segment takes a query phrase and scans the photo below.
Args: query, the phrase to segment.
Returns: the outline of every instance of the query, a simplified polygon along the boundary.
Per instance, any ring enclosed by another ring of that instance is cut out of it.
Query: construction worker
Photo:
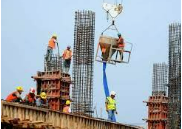
[[[114,115],[115,112],[117,115],[116,106],[116,102],[114,98],[115,98],[116,94],[114,91],[111,91],[110,96],[106,98],[106,103],[105,101],[106,106],[106,110],[108,114],[108,120],[113,121],[111,122],[116,122]]]
[[[119,51],[121,59],[122,61],[123,59],[123,54],[125,45],[123,37],[122,38],[121,33],[118,33],[118,37],[117,42],[118,47],[120,50]],[[118,51],[117,52],[118,54]]]
[[[48,107],[48,103],[47,96],[45,92],[41,92],[39,99],[38,97],[36,101],[36,106],[41,107],[49,108]]]
[[[34,88],[30,88],[29,92],[25,97],[24,102],[29,105],[35,105],[36,100],[35,95],[35,89]]]
[[[64,72],[67,73],[69,72],[71,61],[72,55],[71,46],[67,46],[67,47],[66,51],[65,49],[63,55],[62,56],[64,60],[64,65],[63,63],[64,67]]]
[[[66,104],[63,108],[63,112],[66,113],[70,113],[71,112],[70,109],[70,103],[71,103],[69,99],[68,101],[67,99]]]
[[[22,102],[22,100],[21,95],[23,91],[23,87],[22,86],[18,86],[17,88],[16,86],[16,91],[15,91],[7,96],[6,101],[11,102]]]
[[[53,48],[54,50],[56,46],[56,42],[58,46],[57,37],[57,36],[58,35],[54,34],[51,39],[50,39],[48,44],[46,57],[46,61],[49,61],[50,63],[53,52]]]

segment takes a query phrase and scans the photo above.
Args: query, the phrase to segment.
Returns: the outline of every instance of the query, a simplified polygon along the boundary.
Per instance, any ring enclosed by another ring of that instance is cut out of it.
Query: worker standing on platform
[[[106,110],[108,114],[108,120],[113,121],[111,122],[116,122],[114,115],[115,112],[117,115],[116,106],[116,102],[114,98],[115,98],[116,94],[114,91],[111,91],[111,92],[110,96],[106,98],[106,103],[105,101],[106,105]]]
[[[71,46],[67,46],[67,48],[68,49],[64,50],[63,56],[62,56],[64,60],[64,64],[63,62],[64,68],[64,72],[67,73],[69,72],[71,61],[72,55]]]
[[[46,61],[49,61],[50,63],[53,52],[53,48],[54,50],[56,46],[56,42],[58,46],[57,37],[57,36],[58,35],[54,34],[51,39],[50,39],[48,44],[46,57]]]
[[[47,96],[45,92],[41,92],[39,99],[38,97],[36,101],[36,106],[41,107],[49,108],[48,107],[48,103]]]
[[[67,99],[66,104],[63,108],[63,112],[66,113],[70,113],[71,112],[70,107],[70,103],[71,103],[69,99],[68,101]]]
[[[12,93],[7,96],[6,101],[11,102],[21,102],[22,100],[21,95],[23,91],[23,87],[22,86],[18,86],[17,88],[16,86],[16,91]]]
[[[24,102],[29,105],[35,105],[36,101],[35,94],[35,89],[34,88],[30,88],[29,92],[25,97]]]
[[[118,48],[122,49],[120,50],[119,51],[121,59],[122,61],[123,59],[123,54],[125,45],[123,37],[122,38],[121,33],[118,33],[118,38],[117,42]],[[118,51],[117,52],[118,54]]]

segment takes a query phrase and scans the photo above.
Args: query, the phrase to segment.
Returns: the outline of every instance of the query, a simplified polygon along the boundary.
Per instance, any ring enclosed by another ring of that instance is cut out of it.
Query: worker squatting
[[[57,48],[56,47],[56,43],[58,47],[57,36],[58,35],[54,34],[51,39],[50,39],[48,44],[46,56],[46,60],[47,62],[51,62],[52,61],[53,49]],[[63,66],[64,64],[64,67],[63,72],[68,73],[70,68],[71,61],[72,55],[71,46],[67,46],[67,48],[68,49],[64,50],[62,57],[64,61]]]
[[[47,108],[49,108],[47,96],[45,92],[41,92],[39,97],[35,95],[35,90],[34,88],[30,88],[28,95],[27,93],[24,99],[22,99],[21,95],[23,91],[23,87],[22,86],[18,86],[17,88],[16,86],[16,91],[13,92],[7,96],[6,101],[9,102],[20,102],[28,105],[40,107]],[[106,98],[106,103],[105,101],[106,106],[106,110],[108,114],[108,120],[115,122],[114,114],[115,112],[117,115],[116,106],[115,96],[116,94],[113,90],[110,94],[110,96]],[[64,114],[65,113],[69,113],[71,112],[70,107],[71,100],[67,100],[63,109]]]
[[[24,99],[22,99],[21,95],[23,91],[23,87],[22,86],[18,86],[17,88],[16,86],[16,91],[13,92],[7,96],[6,101],[9,102],[18,102],[29,105],[34,106],[45,108],[49,108],[47,96],[45,92],[41,92],[39,97],[38,95],[36,96],[35,94],[35,90],[34,88],[30,88],[28,95],[27,93]],[[64,106],[63,111],[64,113],[68,113],[72,112],[70,110],[70,100],[67,100]]]

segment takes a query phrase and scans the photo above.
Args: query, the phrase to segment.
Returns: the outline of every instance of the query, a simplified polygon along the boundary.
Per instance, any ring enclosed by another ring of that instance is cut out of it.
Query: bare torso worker
[[[116,120],[114,116],[114,112],[115,113],[117,114],[116,107],[116,102],[114,98],[115,98],[116,93],[113,91],[111,91],[110,96],[106,98],[106,103],[105,101],[106,106],[106,110],[108,114],[108,120],[113,121],[111,122],[116,122]]]
[[[118,48],[122,49],[120,50],[119,51],[121,59],[122,61],[123,59],[123,54],[125,45],[123,37],[122,38],[121,33],[118,33],[118,38],[117,42]]]
[[[70,68],[72,55],[71,46],[67,46],[67,48],[68,49],[64,50],[63,56],[62,56],[64,60],[64,72],[67,73],[68,73]]]
[[[12,93],[7,96],[6,101],[11,102],[22,102],[22,100],[21,95],[23,91],[23,87],[22,86],[18,86],[17,88],[16,86],[16,91]]]
[[[46,61],[49,61],[50,63],[51,59],[53,52],[53,48],[54,50],[56,46],[56,42],[58,45],[57,38],[57,34],[56,36],[55,33],[49,41],[47,49],[46,57]]]

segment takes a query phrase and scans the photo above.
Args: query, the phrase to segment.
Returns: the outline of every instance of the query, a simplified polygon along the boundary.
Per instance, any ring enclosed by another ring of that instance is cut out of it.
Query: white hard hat
[[[116,95],[115,91],[111,91],[110,95],[114,95],[115,96]]]
[[[35,89],[34,88],[30,88],[29,92],[31,93],[35,93]]]

